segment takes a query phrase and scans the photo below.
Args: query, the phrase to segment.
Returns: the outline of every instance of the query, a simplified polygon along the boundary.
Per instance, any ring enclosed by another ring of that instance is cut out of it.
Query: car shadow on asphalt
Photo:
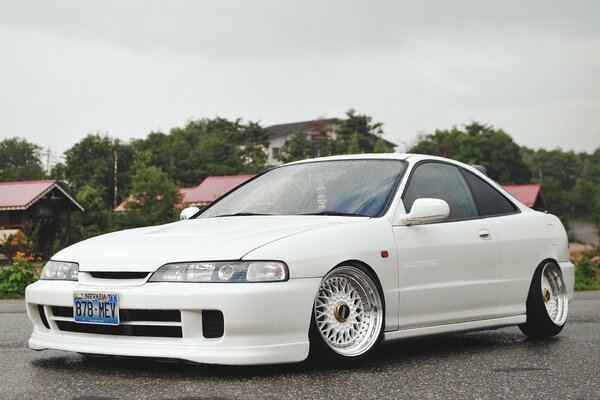
[[[78,373],[101,374],[126,374],[134,372],[136,377],[184,378],[189,377],[227,377],[231,379],[254,377],[269,377],[291,375],[310,375],[350,371],[379,372],[405,365],[411,365],[434,359],[443,359],[450,362],[454,357],[458,361],[467,354],[482,354],[500,351],[507,352],[517,349],[521,352],[535,353],[552,351],[552,347],[559,344],[564,337],[559,337],[531,340],[513,329],[481,332],[407,340],[383,344],[376,348],[369,357],[346,364],[332,363],[310,358],[300,363],[271,365],[247,366],[230,366],[189,363],[177,360],[162,360],[134,357],[97,356],[69,354],[39,358],[31,362],[34,367],[45,369],[59,369],[63,371],[71,370]]]

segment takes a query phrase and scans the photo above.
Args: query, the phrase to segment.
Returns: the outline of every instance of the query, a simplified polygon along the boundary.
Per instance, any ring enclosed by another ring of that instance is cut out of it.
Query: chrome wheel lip
[[[543,268],[540,281],[542,299],[548,316],[553,323],[558,326],[562,326],[566,322],[568,311],[568,296],[562,277],[561,271],[555,264],[547,263]]]
[[[324,343],[333,351],[343,356],[350,357],[360,356],[372,348],[379,338],[383,321],[383,304],[377,287],[370,277],[361,269],[350,266],[342,266],[333,270],[322,279],[313,307],[313,311],[316,327]],[[347,318],[339,318],[339,309],[341,302],[349,307],[350,312]]]

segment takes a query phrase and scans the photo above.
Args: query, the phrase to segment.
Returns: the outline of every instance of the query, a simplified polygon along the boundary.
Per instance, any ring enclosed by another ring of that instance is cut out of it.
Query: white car
[[[331,359],[352,360],[366,356],[379,342],[437,334],[460,332],[516,325],[529,337],[558,335],[567,320],[568,302],[573,298],[574,266],[569,260],[567,236],[558,217],[529,209],[474,167],[443,158],[408,154],[360,155],[305,160],[277,167],[249,181],[201,211],[195,208],[183,210],[181,222],[111,233],[81,242],[58,252],[44,268],[40,280],[26,288],[26,304],[34,329],[28,344],[33,350],[52,349],[94,354],[179,359],[202,363],[245,364],[299,362],[310,354]]]

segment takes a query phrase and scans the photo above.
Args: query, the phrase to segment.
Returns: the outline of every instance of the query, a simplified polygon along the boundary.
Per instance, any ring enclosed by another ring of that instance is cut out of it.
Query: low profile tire
[[[568,308],[568,298],[561,271],[559,267],[553,262],[546,262],[539,266],[534,275],[530,288],[526,304],[527,322],[518,326],[527,337],[537,338],[550,337],[558,334],[563,328],[567,320]]]
[[[371,352],[376,345],[381,339],[383,331],[384,306],[381,294],[375,279],[370,272],[365,269],[354,266],[341,266],[332,270],[323,278],[314,302],[309,336],[311,345],[310,356],[313,360],[338,362],[361,359]]]

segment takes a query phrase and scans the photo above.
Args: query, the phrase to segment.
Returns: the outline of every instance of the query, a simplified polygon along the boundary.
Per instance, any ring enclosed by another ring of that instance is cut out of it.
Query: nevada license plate
[[[82,292],[78,291],[73,293],[73,313],[75,322],[100,324],[119,325],[119,314],[118,293]]]

